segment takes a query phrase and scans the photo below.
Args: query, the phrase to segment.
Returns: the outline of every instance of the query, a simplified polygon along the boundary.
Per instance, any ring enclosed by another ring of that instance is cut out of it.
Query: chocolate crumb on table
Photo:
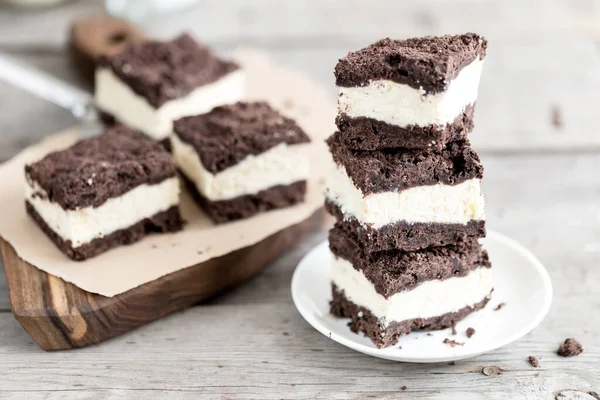
[[[527,360],[531,365],[531,366],[535,368],[539,367],[539,360],[534,356],[529,356]]]
[[[403,385],[401,388],[401,390],[405,391],[406,389],[407,391],[407,387]]]
[[[450,345],[451,347],[462,346],[465,344],[462,342],[460,342],[447,338],[445,339],[444,339],[443,343],[446,344]]]
[[[466,330],[466,334],[468,338],[471,338],[476,332],[474,328],[470,327]]]
[[[497,311],[501,309],[505,306],[505,303],[503,302],[499,304],[498,304],[496,308],[493,310]]]
[[[560,109],[558,105],[555,105],[551,107],[551,117],[552,125],[557,128],[562,128],[563,126],[562,114]]]
[[[573,338],[567,338],[559,347],[557,350],[557,354],[563,357],[575,356],[580,354],[583,352],[583,348],[581,344],[577,340]]]

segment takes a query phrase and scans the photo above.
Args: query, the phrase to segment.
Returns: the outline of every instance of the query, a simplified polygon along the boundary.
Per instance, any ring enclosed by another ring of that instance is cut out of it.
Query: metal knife
[[[0,80],[27,91],[34,95],[57,105],[69,111],[81,124],[80,134],[81,138],[99,134],[103,128],[93,97],[90,93],[27,64],[10,55],[0,53]]]

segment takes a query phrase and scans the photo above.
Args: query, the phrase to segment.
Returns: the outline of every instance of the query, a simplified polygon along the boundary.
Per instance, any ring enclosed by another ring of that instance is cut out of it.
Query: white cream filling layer
[[[49,201],[44,190],[35,182],[26,184],[25,198],[51,229],[65,241],[70,240],[71,246],[75,248],[90,242],[95,239],[101,238],[119,230],[128,228],[144,219],[155,215],[179,204],[179,196],[180,190],[177,176],[153,185],[140,185],[118,197],[109,199],[99,207],[87,207],[75,210],[65,210],[59,204]],[[89,184],[93,185],[93,179],[89,179]]]
[[[435,94],[428,94],[423,90],[415,89],[407,85],[387,80],[373,80],[368,85],[360,87],[339,87],[338,109],[339,113],[344,113],[353,118],[360,117],[372,118],[389,124],[403,127],[413,125],[424,127],[430,125],[444,125],[452,122],[470,105],[475,103],[483,64],[483,60],[476,58],[473,62],[462,69],[456,78],[451,81],[446,91]]]
[[[243,99],[245,95],[245,76],[243,70],[238,70],[226,75],[215,82],[199,87],[184,97],[169,101],[158,108],[152,107],[145,98],[137,94],[108,68],[101,68],[96,71],[95,102],[100,109],[112,115],[120,122],[137,129],[156,140],[162,140],[168,137],[172,130],[172,122],[182,117],[206,113],[219,105],[234,103]]]
[[[306,144],[294,145],[289,146],[283,143],[261,154],[248,156],[238,163],[220,172],[213,174],[204,167],[198,154],[192,146],[182,141],[176,134],[171,135],[172,153],[176,164],[195,185],[198,191],[206,198],[213,201],[226,200],[245,195],[251,195],[278,185],[286,185],[309,179],[309,158],[308,151],[310,147]]]
[[[484,199],[480,189],[480,179],[471,179],[457,185],[449,185],[439,184],[427,186],[419,186],[400,191],[393,191],[374,193],[365,195],[354,184],[346,172],[345,167],[333,163],[327,183],[326,197],[338,206],[346,217],[354,217],[361,223],[377,229],[385,225],[400,221],[432,223],[455,223],[466,224],[472,220],[485,220]]]
[[[425,282],[410,290],[397,293],[387,298],[376,292],[374,285],[366,278],[362,272],[355,269],[350,262],[331,254],[331,278],[340,290],[344,290],[346,298],[354,303],[370,310],[381,322],[385,326],[394,321],[398,322],[418,318],[427,318],[439,316],[451,312],[455,312],[467,306],[472,306],[490,295],[492,288],[492,279],[491,268],[481,267],[471,271],[468,275],[461,277],[454,277],[443,280],[434,280]]]

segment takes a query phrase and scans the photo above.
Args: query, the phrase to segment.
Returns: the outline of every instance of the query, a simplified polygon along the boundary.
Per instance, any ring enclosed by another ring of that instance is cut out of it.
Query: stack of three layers
[[[363,331],[379,348],[397,343],[399,336],[415,329],[440,329],[449,327],[472,312],[485,306],[492,291],[490,261],[477,240],[485,235],[484,201],[480,191],[483,168],[477,154],[470,146],[467,137],[473,127],[473,112],[487,42],[475,33],[456,36],[430,37],[398,41],[385,39],[341,59],[335,69],[336,83],[340,91],[338,103],[337,132],[327,140],[333,160],[327,185],[326,208],[337,220],[329,235],[332,258],[332,291],[331,314],[351,319],[349,326],[356,332]]]

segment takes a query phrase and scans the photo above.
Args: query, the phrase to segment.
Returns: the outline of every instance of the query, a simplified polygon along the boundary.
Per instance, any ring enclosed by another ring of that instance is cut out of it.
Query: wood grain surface
[[[494,50],[486,64],[478,104],[474,141],[486,168],[484,183],[489,227],[518,240],[535,253],[548,268],[556,295],[547,318],[533,332],[509,346],[455,364],[413,365],[370,358],[339,345],[312,329],[295,310],[288,290],[295,265],[308,250],[326,238],[324,232],[311,235],[247,283],[226,294],[101,345],[71,352],[42,352],[10,314],[6,287],[0,282],[0,398],[35,399],[90,398],[258,399],[368,399],[595,399],[589,392],[600,392],[600,267],[600,152],[597,147],[600,136],[596,123],[600,54],[600,2],[593,0],[462,0],[450,2],[440,0],[374,1],[344,0],[285,2],[274,0],[204,0],[195,12],[146,24],[154,35],[170,36],[185,20],[199,36],[225,54],[243,43],[267,49],[276,61],[307,72],[334,92],[332,74],[333,63],[346,52],[381,37],[475,30],[489,36]],[[103,9],[100,0],[78,1],[38,14],[0,11],[0,50],[15,54],[78,85],[83,85],[64,60],[66,28],[71,19]],[[6,159],[44,134],[73,125],[73,120],[65,113],[0,82],[0,159]],[[580,339],[586,351],[578,357],[562,358],[555,355],[556,347],[566,336]],[[557,102],[564,115],[561,130],[551,123],[551,109]],[[480,372],[487,365],[503,369],[499,376],[486,376]],[[535,370],[525,360],[530,354],[540,358],[541,367]]]

